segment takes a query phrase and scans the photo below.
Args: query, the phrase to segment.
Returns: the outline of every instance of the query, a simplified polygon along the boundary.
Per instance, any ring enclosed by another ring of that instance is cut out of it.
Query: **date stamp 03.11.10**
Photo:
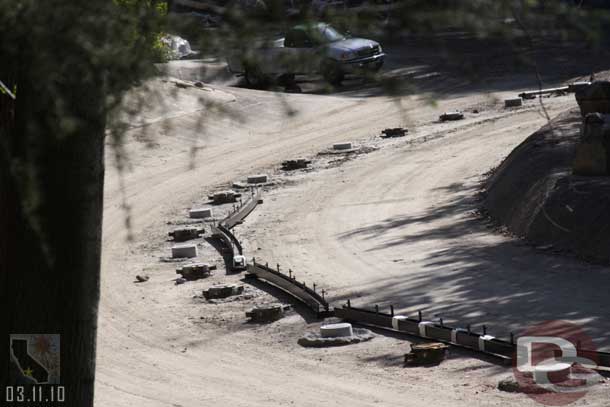
[[[2,397],[4,405],[18,407],[30,407],[57,406],[64,405],[66,398],[65,387],[61,385],[60,352],[60,334],[9,334],[10,357],[9,362],[9,381],[5,387]]]

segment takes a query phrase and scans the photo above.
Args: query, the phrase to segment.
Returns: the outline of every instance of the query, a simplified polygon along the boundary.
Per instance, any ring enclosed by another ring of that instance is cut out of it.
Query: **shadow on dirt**
[[[605,305],[607,301],[606,287],[610,286],[610,269],[584,263],[573,258],[546,253],[526,245],[521,241],[497,235],[489,235],[489,229],[494,226],[471,213],[478,208],[477,186],[468,187],[454,184],[447,187],[452,191],[452,198],[442,205],[431,208],[422,215],[390,218],[378,224],[350,231],[339,236],[340,240],[355,237],[362,239],[374,239],[392,230],[394,235],[400,230],[401,236],[369,250],[374,251],[407,244],[413,247],[444,241],[424,259],[422,269],[380,280],[369,286],[358,289],[360,299],[351,302],[356,307],[373,306],[377,301],[382,310],[393,304],[396,310],[410,311],[411,315],[418,309],[424,311],[424,319],[441,315],[447,325],[463,327],[470,324],[475,331],[486,325],[492,335],[505,338],[512,332],[517,334],[533,324],[549,320],[566,319],[580,323],[597,344],[605,349],[610,347],[610,326]],[[442,218],[449,218],[454,221],[428,228],[424,226]],[[346,301],[348,296],[332,298],[335,306]],[[425,227],[412,228],[416,225]]]

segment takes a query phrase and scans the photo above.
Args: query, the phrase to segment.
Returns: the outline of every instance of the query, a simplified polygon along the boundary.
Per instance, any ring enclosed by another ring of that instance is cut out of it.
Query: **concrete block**
[[[192,263],[176,268],[176,274],[180,274],[184,278],[188,280],[195,280],[207,277],[211,275],[212,266],[205,263]]]
[[[404,137],[408,131],[407,129],[401,128],[386,128],[388,129],[384,129],[381,133],[382,133],[381,137],[383,138]]]
[[[244,189],[248,188],[248,186],[247,184],[242,182],[236,181],[237,182],[233,182],[231,187],[235,189]]]
[[[194,208],[189,211],[189,217],[192,218],[199,218],[203,219],[204,218],[208,218],[212,216],[212,209],[210,208]]]
[[[446,112],[438,118],[442,121],[451,121],[464,119],[464,114],[460,111],[455,110],[457,111],[454,111]]]
[[[404,362],[405,366],[415,366],[438,365],[445,359],[448,345],[441,343],[425,343],[421,344],[415,344],[411,345],[411,352],[405,355]]]
[[[208,197],[216,204],[231,203],[237,202],[237,198],[241,197],[241,193],[238,193],[232,190],[222,191],[216,192]]]
[[[207,299],[216,299],[225,298],[243,293],[244,289],[242,285],[231,284],[227,285],[212,286],[207,290],[203,290],[203,296]]]
[[[522,99],[520,98],[511,98],[509,99],[505,99],[505,108],[516,107],[522,106]]]
[[[282,170],[289,171],[299,169],[307,168],[307,166],[312,162],[309,160],[307,160],[303,158],[297,158],[299,159],[295,159],[287,160],[282,162]]]
[[[268,180],[268,176],[265,174],[256,174],[247,177],[247,182],[250,184],[266,183]]]
[[[333,146],[333,150],[347,150],[352,149],[352,143],[350,142],[342,142],[338,143],[334,143]]]
[[[189,240],[198,238],[202,234],[204,233],[204,229],[196,227],[185,227],[181,228],[178,228],[168,233],[169,236],[173,238],[173,240],[177,242],[181,242]]]
[[[497,387],[500,391],[515,393],[520,391],[520,385],[518,381],[512,376],[511,377],[500,380]]]
[[[274,321],[283,317],[285,310],[289,309],[289,305],[275,304],[269,304],[256,307],[247,312],[246,313],[246,317],[250,318],[251,321],[256,322],[270,322]]]
[[[353,335],[352,325],[349,323],[337,323],[335,324],[330,324],[321,326],[320,333],[322,337],[348,337]]]
[[[186,245],[176,245],[171,248],[172,254],[172,258],[189,258],[196,257],[198,253],[197,245],[193,244]]]
[[[298,344],[304,347],[323,347],[342,346],[371,340],[375,335],[370,330],[363,328],[353,328],[353,335],[349,336],[333,337],[324,337],[320,334],[310,332],[306,333],[298,340]]]

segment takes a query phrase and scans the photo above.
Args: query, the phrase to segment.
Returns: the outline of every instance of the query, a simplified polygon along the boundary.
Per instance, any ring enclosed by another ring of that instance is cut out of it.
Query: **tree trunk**
[[[101,75],[94,74],[85,80],[78,68],[72,77],[60,77],[54,85],[55,94],[48,94],[49,86],[41,86],[40,64],[50,61],[47,54],[58,51],[56,56],[60,61],[70,50],[61,51],[59,41],[57,50],[20,51],[20,56],[9,65],[0,66],[0,79],[9,86],[17,84],[16,101],[0,93],[0,296],[2,308],[0,355],[9,356],[9,334],[61,334],[61,384],[65,386],[66,406],[93,406],[94,381],[103,199],[105,114]],[[4,401],[4,385],[9,382],[9,374],[1,358],[0,381]],[[87,69],[87,55],[70,61]],[[24,43],[22,49],[34,49],[36,44]]]

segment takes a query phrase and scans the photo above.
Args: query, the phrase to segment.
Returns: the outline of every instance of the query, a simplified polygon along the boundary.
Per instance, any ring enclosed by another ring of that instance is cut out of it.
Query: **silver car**
[[[382,67],[385,55],[380,44],[372,40],[361,38],[352,38],[339,32],[329,25],[324,23],[296,25],[284,37],[268,43],[253,47],[229,58],[229,69],[234,73],[243,74],[250,85],[255,86],[261,85],[272,77],[293,77],[300,74],[322,74],[327,81],[334,85],[340,84],[346,74],[351,73],[376,72]]]

